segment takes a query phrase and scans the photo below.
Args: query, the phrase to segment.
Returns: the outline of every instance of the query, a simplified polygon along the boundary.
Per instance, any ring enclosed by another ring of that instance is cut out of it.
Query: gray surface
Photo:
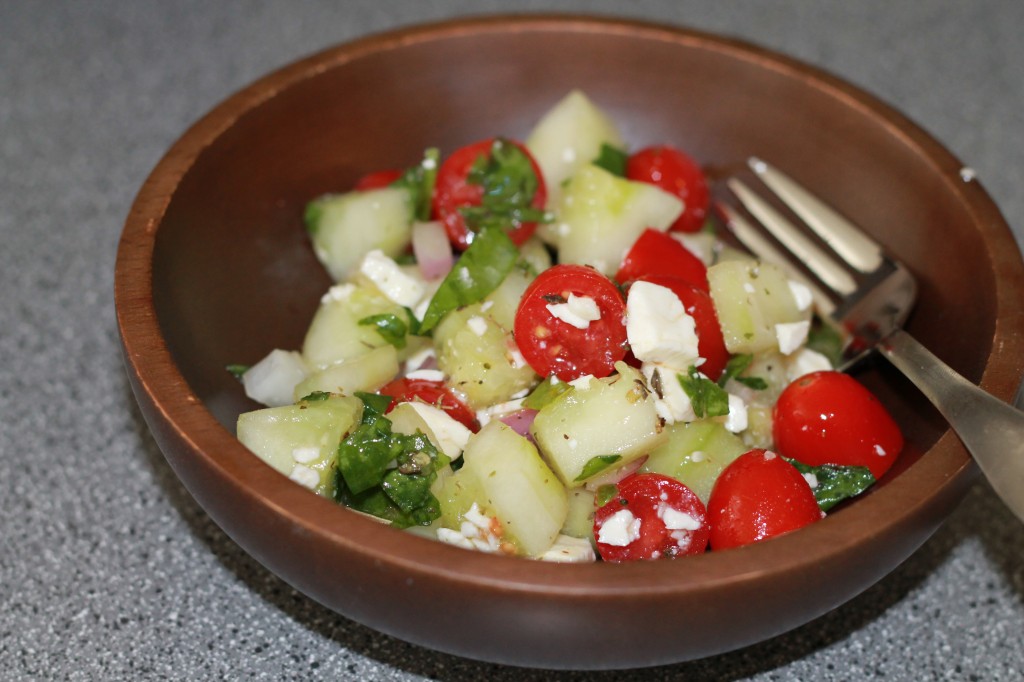
[[[793,633],[732,654],[679,666],[612,674],[555,674],[486,665],[431,652],[373,632],[307,601],[248,557],[205,516],[170,472],[136,411],[120,363],[111,293],[114,256],[122,220],[141,181],[176,137],[209,107],[262,73],[322,47],[371,31],[429,18],[503,9],[583,9],[667,20],[746,38],[819,65],[866,88],[907,113],[975,169],[1017,233],[1024,238],[1024,75],[1024,2],[735,2],[507,2],[362,0],[343,3],[0,2],[0,466],[0,679],[385,679],[389,680],[694,679],[955,679],[1016,680],[1024,678],[1024,530],[980,483],[944,527],[913,558],[857,599]]]

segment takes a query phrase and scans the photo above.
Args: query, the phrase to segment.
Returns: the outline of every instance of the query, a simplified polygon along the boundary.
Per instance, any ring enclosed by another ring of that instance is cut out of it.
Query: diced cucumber
[[[303,343],[302,354],[310,364],[322,368],[336,363],[353,359],[365,354],[370,350],[390,344],[374,325],[359,324],[360,321],[375,315],[393,315],[405,324],[409,319],[406,310],[386,297],[375,286],[358,286],[349,283],[333,286],[324,297],[310,324]],[[399,358],[403,359],[430,342],[424,338],[408,336],[406,346],[399,354]]]
[[[306,401],[299,404],[261,409],[240,414],[236,426],[237,436],[242,443],[273,468],[325,497],[334,498],[337,452],[339,444],[359,422],[362,414],[362,402],[356,398],[331,395],[327,399]]]
[[[526,139],[526,145],[542,170],[548,192],[550,206],[557,206],[560,189],[564,181],[570,177],[583,165],[598,159],[603,143],[618,148],[625,148],[625,142],[612,120],[602,111],[581,91],[573,90],[543,115]]]
[[[755,261],[725,261],[712,266],[707,272],[711,295],[722,330],[726,348],[731,353],[758,353],[779,349],[776,325],[810,321],[811,309],[801,311],[790,288],[788,278],[777,265]]]
[[[552,257],[545,243],[535,236],[525,241],[519,248],[521,258],[537,275],[552,266]]]
[[[771,449],[774,445],[772,407],[764,406],[748,406],[747,410],[748,426],[741,434],[743,442],[748,449],[759,448]]]
[[[485,298],[482,306],[488,316],[508,332],[513,329],[515,316],[523,294],[531,282],[533,278],[521,269],[516,268],[509,273],[498,287]]]
[[[773,350],[753,356],[749,366],[739,376],[751,379],[759,379],[764,381],[766,385],[763,389],[752,388],[734,379],[730,379],[725,386],[728,391],[741,397],[748,406],[759,406],[770,407],[774,405],[778,397],[789,382],[789,378],[787,372],[788,364],[785,357],[777,351]]]
[[[568,514],[561,533],[569,536],[594,541],[593,529],[596,492],[584,488],[575,488],[568,491]]]
[[[632,181],[618,177],[592,164],[582,166],[569,180],[557,209],[554,244],[558,249],[560,262],[592,265],[601,272],[613,276],[626,252],[646,228],[666,231],[683,210],[683,202],[678,198],[651,184]]]
[[[463,455],[465,464],[457,475],[464,471],[476,477],[483,495],[478,501],[483,512],[497,518],[505,533],[505,537],[529,556],[536,556],[550,548],[565,523],[568,512],[568,504],[566,490],[529,441],[499,421],[492,421],[482,428],[469,442]]]
[[[664,440],[665,434],[656,410],[654,396],[650,394],[640,372],[619,361],[616,365],[617,374],[603,379],[591,379],[587,387],[577,386],[563,393],[539,411],[530,430],[544,457],[568,488],[582,486],[589,479],[608,471],[600,468],[587,475],[583,472],[592,459],[607,457],[612,466],[619,467],[650,452]]]
[[[528,364],[519,362],[514,353],[514,345],[511,335],[482,310],[482,304],[476,303],[454,311],[445,316],[434,330],[434,338],[438,367],[449,376],[448,384],[463,396],[468,406],[474,410],[509,400],[512,395],[533,385],[538,378]]]
[[[378,248],[391,258],[399,255],[410,242],[414,209],[410,192],[406,188],[387,188],[323,196],[313,200],[306,206],[305,217],[306,229],[311,237],[316,255],[336,281],[344,280],[367,252]]]
[[[652,452],[639,471],[658,473],[678,479],[686,485],[706,503],[716,480],[724,468],[748,449],[740,437],[727,431],[720,422],[708,420],[702,420],[686,423],[677,423],[666,427],[666,440]]]
[[[317,391],[336,393],[351,396],[358,391],[374,392],[397,375],[399,370],[397,354],[393,346],[387,345],[372,350],[354,359],[335,363],[313,373],[295,387],[294,395],[296,400]]]

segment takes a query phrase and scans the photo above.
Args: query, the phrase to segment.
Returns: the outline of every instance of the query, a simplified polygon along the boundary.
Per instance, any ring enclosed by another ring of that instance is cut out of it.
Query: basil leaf
[[[371,423],[376,417],[383,416],[387,411],[392,401],[392,397],[378,394],[358,391],[354,395],[362,401],[364,408],[362,416],[362,423]]]
[[[483,190],[480,205],[464,206],[459,209],[468,228],[475,233],[488,228],[512,229],[529,222],[548,222],[552,218],[547,212],[531,205],[539,185],[539,181],[528,156],[515,144],[501,138],[497,138],[493,141],[489,155],[482,155],[476,159],[467,175],[467,183],[481,186]]]
[[[419,333],[426,334],[448,313],[460,307],[481,301],[499,286],[518,260],[519,250],[504,230],[490,229],[482,232],[473,240],[442,282],[431,300],[420,324]]]
[[[523,407],[531,409],[539,410],[553,401],[572,387],[569,384],[561,381],[552,376],[538,384],[530,394],[523,400]]]
[[[413,206],[413,216],[415,220],[424,221],[430,220],[431,214],[433,190],[436,184],[436,179],[439,162],[439,151],[435,148],[430,148],[424,151],[424,157],[420,164],[404,171],[401,177],[391,183],[390,187],[399,187],[407,189],[411,194]]]
[[[739,354],[731,357],[718,381],[718,385],[724,388],[730,379],[734,380],[754,390],[764,390],[768,388],[768,384],[763,378],[739,376],[749,367],[753,360],[753,354]]]
[[[714,382],[699,373],[695,367],[691,366],[687,375],[677,374],[678,381],[689,398],[695,414],[698,418],[724,416],[729,414],[728,393]]]
[[[245,372],[248,371],[249,367],[248,365],[240,364],[228,364],[225,368],[228,372],[232,374],[236,379],[241,379]]]
[[[315,391],[301,398],[298,402],[300,403],[309,402],[315,402],[324,401],[331,397],[331,392],[321,391]]]
[[[822,511],[827,511],[843,500],[859,495],[876,482],[875,478],[867,467],[858,466],[825,465],[815,466],[807,465],[792,459],[784,458],[802,474],[811,474],[817,479],[817,485],[812,489]]]
[[[591,458],[584,466],[580,474],[575,478],[574,482],[579,482],[588,479],[610,467],[621,459],[622,455],[604,455]]]
[[[598,157],[592,161],[593,164],[619,177],[625,177],[628,154],[625,150],[615,147],[606,143],[602,143]]]
[[[806,347],[816,351],[827,357],[833,367],[838,366],[842,361],[844,346],[844,340],[840,332],[833,326],[821,320],[816,318],[809,331]]]
[[[408,332],[408,325],[396,315],[391,313],[385,313],[366,317],[359,320],[358,324],[364,326],[374,326],[382,338],[389,344],[400,350],[406,347],[407,341],[406,336]]]
[[[595,498],[595,504],[596,508],[602,507],[619,495],[618,486],[615,484],[604,484],[606,485],[599,486]]]

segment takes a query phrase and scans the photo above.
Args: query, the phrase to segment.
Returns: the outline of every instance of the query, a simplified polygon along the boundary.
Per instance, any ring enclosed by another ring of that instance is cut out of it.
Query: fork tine
[[[739,180],[733,178],[725,182],[739,200],[742,205],[798,259],[808,267],[822,282],[840,295],[846,296],[856,292],[856,282],[843,266],[813,242],[786,218]]]
[[[867,274],[878,268],[883,262],[882,248],[862,231],[782,172],[757,157],[750,157],[748,165],[772,191],[842,258],[852,267]]]
[[[780,266],[790,278],[804,284],[811,291],[816,307],[820,314],[827,317],[835,310],[835,305],[831,298],[793,264],[789,256],[780,251],[774,244],[764,237],[763,233],[752,225],[740,214],[723,204],[719,204],[717,208],[721,213],[728,227],[735,237],[752,253],[760,259]]]

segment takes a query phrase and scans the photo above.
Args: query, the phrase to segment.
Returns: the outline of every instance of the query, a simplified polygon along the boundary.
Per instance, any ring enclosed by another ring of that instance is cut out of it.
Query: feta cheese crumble
[[[546,304],[547,310],[556,318],[579,329],[587,329],[591,322],[599,320],[601,316],[599,307],[593,298],[585,296],[580,296],[570,293],[565,303]]]
[[[367,253],[361,262],[359,268],[360,272],[370,280],[385,296],[396,304],[408,307],[414,307],[422,298],[426,289],[424,283],[405,272],[395,261],[388,257],[380,249],[374,249]]]
[[[596,561],[596,556],[590,541],[586,539],[576,538],[568,535],[560,534],[556,539],[552,547],[538,557],[543,561],[566,563],[587,563]]]
[[[684,368],[694,364],[699,355],[695,321],[685,310],[682,303],[675,293],[666,287],[643,281],[637,281],[631,285],[627,298],[626,315],[627,338],[633,353],[641,362],[657,363],[676,368]]]
[[[599,543],[620,547],[626,546],[640,538],[641,521],[627,509],[621,509],[606,519],[599,530],[597,539]]]
[[[803,321],[788,323],[780,323],[775,325],[775,331],[780,352],[788,356],[798,349],[803,345],[807,338],[810,327],[810,321],[805,320]]]
[[[472,316],[467,321],[467,325],[474,334],[481,337],[486,333],[488,327],[487,322],[483,317],[477,316]]]

